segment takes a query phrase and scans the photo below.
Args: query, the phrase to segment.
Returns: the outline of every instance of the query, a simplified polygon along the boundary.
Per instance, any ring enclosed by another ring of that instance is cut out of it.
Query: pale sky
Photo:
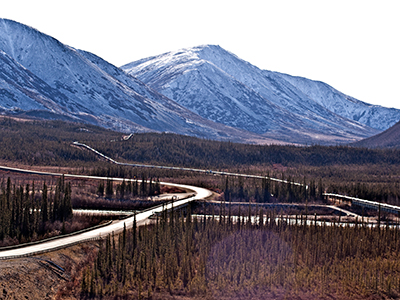
[[[319,0],[278,0],[274,1],[198,0],[115,0],[111,1],[77,0],[60,1],[48,0],[0,0],[0,17],[11,19],[30,26],[57,39],[63,43],[78,49],[89,51],[118,66],[143,58],[182,48],[208,44],[216,44],[260,68],[323,81],[342,92],[365,102],[390,107],[400,108],[399,82],[400,78],[400,1],[394,0],[344,0],[325,1]]]

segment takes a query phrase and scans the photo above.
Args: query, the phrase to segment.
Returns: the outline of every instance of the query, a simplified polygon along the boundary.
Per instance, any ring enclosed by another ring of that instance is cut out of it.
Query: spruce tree
[[[48,198],[47,186],[45,182],[43,183],[42,198],[41,209],[41,213],[42,227],[48,220],[48,201],[47,196]]]

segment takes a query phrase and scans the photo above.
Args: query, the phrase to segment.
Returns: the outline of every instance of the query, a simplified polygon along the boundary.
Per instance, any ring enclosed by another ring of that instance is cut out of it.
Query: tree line
[[[224,179],[224,184],[222,187],[225,201],[253,202],[264,203],[287,202],[298,202],[303,203],[307,201],[320,201],[324,199],[323,194],[325,191],[325,187],[321,178],[317,183],[314,179],[308,181],[304,178],[298,181],[289,175],[286,177],[284,173],[281,174],[278,179],[282,181],[271,180],[268,172],[265,177],[261,179],[248,179],[241,177],[232,177],[226,176]]]
[[[143,172],[147,178],[161,178],[201,176],[187,172],[169,170],[122,168],[110,164],[107,166],[92,152],[74,147],[70,143],[75,140],[85,142],[114,159],[149,164],[172,165],[206,169],[236,171],[243,173],[265,175],[308,184],[311,189],[307,191],[309,198],[320,198],[322,187],[330,192],[336,191],[352,196],[385,202],[398,205],[400,193],[397,176],[400,159],[399,150],[370,149],[341,146],[326,147],[317,145],[306,147],[269,145],[252,145],[213,141],[180,135],[151,133],[141,134],[133,134],[129,140],[121,141],[122,134],[91,125],[59,121],[17,121],[10,118],[0,118],[0,158],[9,161],[18,161],[29,164],[42,165],[65,165],[78,167],[76,172],[94,174],[101,176],[131,178],[140,177]],[[276,185],[269,190],[273,201],[287,201],[284,199],[300,199],[302,192],[288,186]],[[243,185],[246,198],[267,200],[263,195],[263,187],[258,183],[245,183]],[[283,174],[273,170],[272,164],[281,164],[288,168]],[[232,191],[232,198],[242,198],[244,190]],[[224,183],[218,183],[217,188],[224,190]],[[361,193],[355,188],[359,183],[362,187]],[[357,172],[349,172],[357,167],[361,169]]]
[[[102,181],[99,182],[97,190],[97,194],[101,197],[105,197],[110,199],[113,198],[120,200],[133,197],[149,197],[161,194],[161,188],[159,179],[149,178],[149,180],[143,172],[140,181],[136,176],[131,180],[123,180],[121,184],[116,184],[114,189],[114,183],[112,179],[107,179],[106,182]]]

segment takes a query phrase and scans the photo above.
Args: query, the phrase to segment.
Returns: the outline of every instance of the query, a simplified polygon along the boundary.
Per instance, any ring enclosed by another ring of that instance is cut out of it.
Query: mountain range
[[[218,46],[209,45],[190,48],[136,61],[119,68],[107,62],[94,54],[65,45],[57,40],[30,27],[11,20],[0,19],[0,110],[4,114],[19,114],[47,118],[72,120],[90,123],[125,132],[171,132],[211,139],[250,143],[338,144],[356,141],[381,132],[400,120],[400,110],[371,105],[345,95],[324,83],[270,71],[261,70]]]
[[[249,142],[260,139],[257,135],[210,121],[201,117],[152,89],[140,81],[116,67],[93,54],[70,47],[61,43],[57,40],[32,28],[10,20],[0,19],[0,108],[5,112],[22,112],[35,116],[69,119],[86,122],[125,132],[145,132],[154,131],[175,133],[213,139]],[[260,142],[280,142],[264,139]]]

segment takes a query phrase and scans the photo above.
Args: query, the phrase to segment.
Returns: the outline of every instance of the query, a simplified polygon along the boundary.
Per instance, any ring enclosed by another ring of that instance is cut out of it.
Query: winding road
[[[118,233],[122,231],[124,227],[131,228],[133,224],[135,216],[131,216],[123,220],[114,221],[108,225],[79,233],[63,236],[42,242],[34,243],[16,248],[0,250],[0,260],[5,259],[9,259],[28,256],[51,251],[87,241],[100,239],[112,233]],[[163,210],[181,206],[195,200],[202,200],[211,196],[212,192],[206,189],[194,186],[172,183],[160,182],[161,185],[180,188],[189,191],[189,198],[187,192],[181,196],[174,196],[178,199],[171,204],[162,205],[143,211],[136,214],[136,221],[138,225],[146,224],[150,216]],[[236,176],[241,177],[267,179],[279,182],[301,186],[308,188],[308,186],[300,183],[292,182],[275,178],[262,176],[232,173],[208,170],[163,166],[125,163],[119,162],[101,153],[87,145],[74,141],[73,145],[85,148],[95,153],[101,157],[114,164],[127,166],[191,171],[196,172],[218,175]],[[134,179],[120,178],[116,178],[70,174],[66,174],[36,171],[0,166],[0,170],[50,176],[62,176],[70,178],[105,180],[110,179],[114,181],[130,181]],[[360,216],[346,210],[333,206],[328,206],[329,208],[338,210],[344,213],[348,216],[359,218]],[[366,206],[376,203],[369,201],[356,198],[351,198],[355,201],[361,202]],[[325,196],[345,197],[350,198],[342,195],[325,194]],[[391,206],[390,209],[395,208],[398,213],[400,211],[400,207]],[[378,203],[379,207],[384,207],[385,204]],[[187,198],[181,199],[183,197]]]
[[[126,228],[132,228],[135,216],[132,216],[123,220],[117,220],[108,225],[98,228],[76,234],[73,234],[45,241],[7,250],[0,250],[0,260],[5,259],[9,259],[28,256],[52,251],[87,241],[96,240],[105,237],[109,234],[122,232],[125,223]],[[171,209],[172,207],[178,207],[186,204],[192,201],[205,199],[213,194],[212,192],[206,189],[194,186],[180,184],[160,182],[161,185],[180,188],[186,190],[191,191],[193,195],[184,199],[178,199],[172,203],[170,203],[152,208],[136,214],[136,221],[138,225],[145,224],[149,217],[156,213],[160,212],[164,209]],[[131,180],[132,179],[120,178],[115,178],[67,174],[43,172],[0,166],[1,170],[53,176],[62,176],[72,178],[99,179],[104,180],[111,179],[115,181]]]

